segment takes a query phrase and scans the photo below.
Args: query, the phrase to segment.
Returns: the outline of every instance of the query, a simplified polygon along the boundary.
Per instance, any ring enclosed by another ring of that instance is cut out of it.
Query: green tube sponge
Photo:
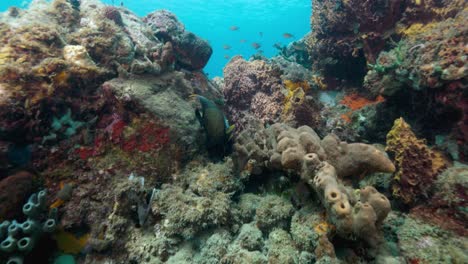
[[[19,233],[20,229],[20,226],[16,220],[13,220],[11,224],[9,225],[8,230],[8,235],[11,236],[15,236]]]
[[[17,247],[19,251],[24,252],[29,252],[33,249],[34,243],[34,241],[29,237],[24,237],[17,241]]]
[[[16,220],[10,221],[5,221],[0,224],[0,254],[6,253],[6,254],[9,259],[7,263],[12,264],[22,264],[24,255],[33,250],[36,243],[44,233],[49,233],[55,231],[57,224],[57,211],[52,209],[47,217],[46,198],[47,194],[45,190],[31,195],[26,203],[23,207],[23,213],[27,216],[27,220],[19,224]]]
[[[56,226],[56,222],[55,219],[48,219],[44,222],[42,230],[47,233],[51,233],[51,232],[55,231]]]
[[[37,216],[39,213],[40,207],[38,202],[37,201],[37,195],[35,194],[31,195],[31,196],[26,204],[24,204],[23,209],[23,213],[27,216],[33,218],[37,217]]]
[[[2,239],[2,238],[7,236],[8,230],[9,225],[11,224],[10,221],[3,221],[0,225],[0,239]]]
[[[0,243],[0,250],[8,253],[13,252],[16,248],[16,240],[14,237],[10,236],[7,237],[7,238]]]
[[[47,196],[46,190],[41,190],[43,191],[38,192],[37,197],[38,206],[42,209],[44,209],[46,204],[46,194]]]
[[[28,219],[20,225],[23,232],[23,233],[28,234],[34,234],[39,231],[39,227],[36,220]]]
[[[6,264],[23,264],[24,260],[23,262],[23,257],[19,256],[13,256],[15,257],[10,257]]]

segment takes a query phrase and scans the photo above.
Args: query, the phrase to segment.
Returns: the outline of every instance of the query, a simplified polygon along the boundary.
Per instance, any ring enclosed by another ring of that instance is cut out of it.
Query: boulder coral
[[[386,149],[394,158],[397,170],[394,176],[394,183],[392,187],[394,196],[398,197],[406,204],[412,205],[421,201],[421,200],[430,196],[432,186],[437,177],[447,165],[446,161],[440,153],[429,148],[423,140],[418,139],[411,129],[411,127],[401,118],[395,120],[392,130],[387,134],[387,145]]]
[[[357,176],[371,172],[395,172],[395,167],[385,153],[370,145],[359,143],[350,144],[340,141],[335,135],[328,135],[322,140],[311,127],[303,126],[295,129],[284,124],[277,123],[271,126],[262,133],[263,137],[259,136],[247,140],[248,136],[241,133],[242,141],[235,143],[235,149],[243,155],[249,155],[243,161],[244,166],[249,164],[249,159],[258,159],[254,162],[259,166],[276,169],[290,170],[300,175],[301,179],[314,189],[326,209],[330,223],[336,227],[336,232],[344,237],[355,236],[364,240],[374,247],[382,241],[378,229],[390,210],[390,204],[388,199],[371,187],[362,188],[360,197],[356,197],[354,191],[341,183],[340,178],[352,176]],[[239,163],[241,169],[243,164]]]
[[[280,69],[261,60],[255,60],[251,62],[244,60],[242,57],[238,56],[231,59],[223,70],[224,80],[224,84],[223,93],[226,101],[227,109],[227,113],[232,122],[237,128],[242,129],[246,126],[246,116],[252,115],[266,124],[271,124],[279,120],[282,111],[282,107],[285,97],[282,91],[283,89]]]
[[[34,175],[25,171],[21,171],[0,180],[0,221],[17,217],[20,215],[18,208],[20,208],[23,202],[33,190],[33,183]]]
[[[192,33],[185,30],[184,25],[178,21],[175,15],[165,10],[158,10],[147,15],[143,20],[147,24],[149,25],[156,36],[161,39],[169,42],[173,45],[175,54],[176,62],[180,67],[190,70],[201,70],[207,63],[212,53],[212,49],[208,42]]]
[[[224,69],[224,75],[223,94],[226,101],[228,115],[237,128],[241,130],[247,128],[249,122],[253,119],[258,119],[265,125],[270,125],[277,122],[281,122],[296,126],[304,125],[317,126],[321,121],[320,110],[321,104],[314,98],[312,88],[316,84],[312,79],[312,74],[309,70],[298,64],[287,60],[278,56],[270,60],[262,59],[257,59],[248,61],[239,56],[231,59]]]

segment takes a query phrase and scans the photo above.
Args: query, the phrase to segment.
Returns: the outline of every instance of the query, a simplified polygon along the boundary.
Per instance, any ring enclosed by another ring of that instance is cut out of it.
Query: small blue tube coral
[[[34,246],[40,237],[46,233],[52,232],[56,229],[57,223],[56,219],[57,215],[56,209],[50,211],[47,217],[44,217],[44,214],[47,209],[46,204],[46,190],[42,190],[42,191],[32,194],[22,208],[24,214],[28,217],[24,222],[20,223],[15,220],[9,221],[3,221],[0,225],[0,252],[6,253],[9,258],[6,264],[22,264],[24,256],[33,250]]]

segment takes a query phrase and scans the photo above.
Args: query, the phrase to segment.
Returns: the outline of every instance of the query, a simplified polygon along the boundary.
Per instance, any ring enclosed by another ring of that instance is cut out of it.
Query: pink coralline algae
[[[227,114],[238,128],[244,127],[246,118],[251,115],[265,123],[272,123],[279,120],[281,116],[282,108],[285,96],[282,92],[281,72],[277,69],[261,60],[257,60],[249,62],[239,56],[233,58],[224,69],[224,86],[223,93],[226,100],[227,110]]]
[[[119,146],[123,151],[132,153],[136,151],[143,152],[158,151],[164,146],[168,144],[170,139],[169,134],[169,128],[163,127],[154,121],[150,121],[144,122],[139,119],[135,119],[130,123],[125,122],[119,115],[115,113],[107,117],[105,117],[100,122],[109,122],[107,126],[98,133],[94,139],[93,146],[82,147],[78,148],[75,152],[81,159],[85,160],[91,157],[98,156],[105,153],[105,148],[110,145]]]

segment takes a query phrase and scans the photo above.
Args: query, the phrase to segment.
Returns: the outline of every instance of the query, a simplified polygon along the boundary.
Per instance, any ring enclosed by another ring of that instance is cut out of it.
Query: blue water
[[[138,15],[143,16],[156,9],[166,9],[176,14],[180,21],[185,25],[186,29],[209,41],[213,49],[213,54],[204,70],[210,77],[221,76],[223,67],[229,61],[223,56],[243,55],[246,59],[257,52],[250,44],[256,42],[260,44],[264,55],[268,57],[274,56],[278,51],[272,45],[279,43],[286,44],[303,36],[309,31],[310,19],[311,1],[307,0],[177,0],[123,0],[124,5]],[[23,0],[10,0],[0,2],[0,12],[13,5],[20,6],[28,2]],[[283,37],[283,33],[290,33],[295,37],[287,39]],[[236,31],[230,30],[230,26],[236,26],[240,29]],[[223,49],[224,45],[232,46],[230,50]],[[114,0],[115,5],[120,4],[120,0]],[[111,0],[102,1],[111,4]],[[247,42],[241,43],[242,38]]]

